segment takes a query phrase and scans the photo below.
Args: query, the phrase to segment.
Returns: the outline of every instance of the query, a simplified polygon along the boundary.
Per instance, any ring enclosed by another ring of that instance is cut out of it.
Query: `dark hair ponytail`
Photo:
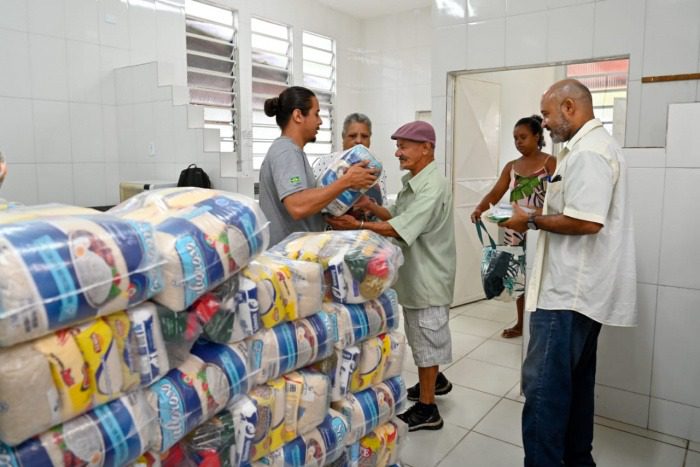
[[[545,142],[543,130],[542,125],[543,120],[541,116],[534,114],[529,117],[525,117],[518,120],[515,126],[516,127],[523,125],[528,127],[533,135],[538,136],[538,146],[541,150],[545,146]]]
[[[270,117],[275,116],[277,124],[282,130],[286,127],[294,110],[299,109],[304,116],[308,115],[310,109],[312,105],[312,97],[316,97],[312,91],[306,88],[297,86],[293,86],[286,89],[277,97],[267,99],[264,104],[264,111],[266,115]]]

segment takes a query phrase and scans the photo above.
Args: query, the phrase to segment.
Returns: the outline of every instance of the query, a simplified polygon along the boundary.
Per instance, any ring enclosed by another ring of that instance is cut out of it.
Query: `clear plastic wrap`
[[[188,188],[157,190],[142,193],[113,208],[110,213],[129,219],[149,219],[156,227],[156,247],[164,259],[164,290],[153,299],[174,311],[183,311],[206,292],[214,288],[237,272],[268,246],[269,242],[268,222],[255,201],[242,195],[207,189]]]
[[[247,392],[253,375],[249,371],[247,348],[245,343],[227,345],[208,342],[200,340],[194,344],[189,358],[179,366],[173,369],[164,377],[149,387],[147,393],[148,402],[158,416],[159,425],[154,436],[154,448],[160,452],[165,452],[198,425],[209,419],[222,409],[236,396]]]
[[[322,467],[333,462],[343,454],[345,442],[349,429],[349,425],[346,417],[336,411],[331,409],[318,427],[302,435],[287,443],[279,449],[257,461],[252,463],[252,467]]]
[[[353,165],[366,160],[368,163],[367,167],[376,170],[377,182],[382,172],[382,164],[370,153],[369,149],[362,145],[357,145],[340,153],[339,152],[323,173],[318,177],[317,184],[318,187],[324,187],[333,183],[343,176],[348,169]],[[347,189],[340,194],[324,208],[323,212],[328,213],[335,216],[339,216],[347,212],[357,200],[366,190]]]
[[[156,305],[159,320],[171,366],[172,367],[178,367],[189,357],[191,348],[202,334],[203,330],[197,313],[189,313],[175,312],[161,305]]]
[[[299,435],[309,433],[326,421],[330,405],[329,394],[329,382],[326,375],[307,370],[303,370],[255,387],[247,395],[234,398],[226,408],[188,434],[167,457],[173,460],[178,459],[177,465],[206,465],[239,466],[261,458],[279,449],[287,442],[294,440]]]
[[[408,433],[408,425],[399,419],[395,418],[381,425],[376,428],[362,438],[359,443],[359,467],[387,467],[395,464],[399,462],[400,450],[405,440]]]
[[[261,384],[292,371],[328,357],[333,351],[333,347],[337,337],[336,333],[337,327],[331,316],[322,311],[307,318],[294,321],[281,323],[273,328],[264,330],[253,336],[246,341],[249,345],[251,371],[254,375],[254,384]]]
[[[332,402],[332,408],[340,412],[349,420],[350,430],[346,444],[352,444],[380,425],[387,422],[402,410],[406,397],[406,388],[402,378],[398,376],[390,379],[359,392],[349,394],[342,400]]]
[[[0,224],[5,224],[14,223],[22,221],[41,219],[48,217],[84,215],[101,215],[100,211],[94,209],[74,206],[57,203],[49,203],[47,204],[27,206],[21,205],[15,205],[9,206],[4,210],[0,210]]]
[[[121,467],[135,461],[141,454],[149,449],[151,436],[157,423],[155,415],[146,402],[143,391],[139,390],[130,393],[60,425],[54,427],[40,435],[12,448],[0,444],[0,464],[12,466],[72,467],[77,465],[84,466]]]
[[[148,299],[161,290],[163,283],[161,274],[162,262],[155,247],[153,227],[147,223],[121,219],[102,214],[93,216],[49,217],[44,219],[0,225],[0,347],[26,341],[81,322],[131,307]]]
[[[331,315],[337,324],[338,337],[336,347],[342,349],[385,332],[393,331],[398,327],[399,317],[399,307],[397,294],[393,289],[389,289],[376,300],[371,300],[361,304],[343,304],[332,302],[327,302],[323,304],[324,311]]]
[[[62,330],[50,335],[0,351],[0,439],[9,445],[15,445],[60,423],[116,398],[138,387],[151,384],[169,370],[168,358],[154,304],[147,302],[127,312],[118,312],[75,327]]]
[[[334,231],[318,233],[293,233],[269,250],[269,254],[276,254],[299,260],[316,262],[322,265],[327,288],[330,292],[326,298],[343,303],[360,303],[377,298],[395,283],[398,276],[398,271],[403,262],[402,250],[387,238],[368,230]]]

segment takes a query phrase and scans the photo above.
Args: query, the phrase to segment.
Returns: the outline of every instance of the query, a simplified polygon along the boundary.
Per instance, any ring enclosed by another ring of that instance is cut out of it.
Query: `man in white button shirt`
[[[565,143],[558,157],[557,168],[548,186],[542,214],[528,214],[514,204],[514,216],[500,225],[523,232],[528,229],[541,230],[526,299],[526,310],[530,312],[530,341],[522,372],[523,389],[526,401],[523,410],[522,429],[526,466],[595,466],[592,454],[595,370],[598,335],[602,324],[616,326],[635,326],[637,321],[636,302],[636,276],[633,228],[627,192],[626,165],[619,146],[594,116],[590,91],[578,81],[569,79],[555,83],[544,94],[541,101],[544,128],[548,129],[554,142]]]

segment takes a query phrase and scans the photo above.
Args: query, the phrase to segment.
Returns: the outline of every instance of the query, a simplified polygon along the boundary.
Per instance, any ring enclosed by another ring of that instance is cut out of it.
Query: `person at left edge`
[[[335,182],[327,186],[316,188],[312,169],[303,150],[307,143],[315,142],[317,133],[321,123],[319,104],[313,92],[305,88],[296,86],[285,89],[278,97],[267,99],[264,108],[267,116],[275,116],[282,133],[270,146],[260,169],[260,207],[270,223],[270,244],[274,245],[293,232],[306,231],[324,231],[325,223],[320,211],[347,188],[365,189],[373,185],[376,180],[375,170],[367,167],[367,160],[354,165]]]

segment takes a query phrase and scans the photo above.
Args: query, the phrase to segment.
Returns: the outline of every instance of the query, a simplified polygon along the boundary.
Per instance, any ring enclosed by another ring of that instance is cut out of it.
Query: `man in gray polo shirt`
[[[305,144],[316,141],[316,135],[321,124],[319,104],[313,92],[303,87],[291,87],[282,92],[278,97],[267,99],[265,103],[265,113],[269,116],[275,116],[278,125],[282,131],[282,135],[273,142],[262,164],[260,172],[260,205],[270,224],[270,245],[274,245],[291,233],[302,231],[322,231],[326,225],[320,211],[347,188],[364,189],[370,187],[377,180],[373,170],[366,167],[366,161],[353,166],[340,178],[328,186],[316,188],[313,172],[303,150]]]
[[[354,206],[371,213],[382,221],[378,222],[359,221],[348,215],[328,219],[328,223],[339,229],[368,229],[383,235],[396,238],[403,251],[405,261],[399,271],[399,278],[395,287],[404,312],[405,331],[419,375],[419,383],[408,389],[408,399],[417,403],[398,417],[408,424],[410,431],[442,429],[443,422],[435,402],[435,396],[447,394],[453,386],[439,370],[439,366],[450,363],[452,359],[449,323],[449,309],[453,296],[456,265],[452,194],[446,179],[440,172],[434,160],[435,135],[433,127],[428,122],[416,121],[403,125],[390,137],[398,142],[395,156],[400,160],[400,168],[411,172],[402,178],[403,188],[399,193],[395,205],[387,209],[372,202],[365,196]]]

